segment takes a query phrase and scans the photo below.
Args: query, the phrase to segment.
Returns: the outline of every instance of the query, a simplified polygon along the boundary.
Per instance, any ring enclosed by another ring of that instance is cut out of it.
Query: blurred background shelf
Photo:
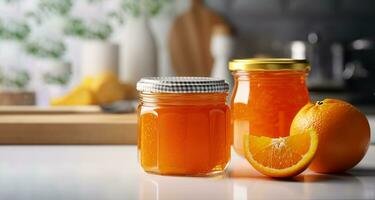
[[[29,114],[81,114],[86,114],[101,113],[102,111],[100,107],[98,106],[66,106],[50,107],[28,106],[0,106],[0,115],[9,114],[24,114],[22,115]]]
[[[112,114],[100,112],[100,107],[92,106],[90,107],[56,107],[49,108],[27,107],[23,108],[17,107],[0,107],[0,144],[136,144],[136,135],[137,123],[136,114]]]

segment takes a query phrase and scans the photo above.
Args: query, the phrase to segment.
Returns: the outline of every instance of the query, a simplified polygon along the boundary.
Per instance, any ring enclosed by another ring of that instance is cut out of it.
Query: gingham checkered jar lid
[[[221,79],[206,77],[148,77],[140,79],[137,84],[137,90],[141,92],[154,93],[224,93],[228,92],[229,88],[228,84],[225,80]]]

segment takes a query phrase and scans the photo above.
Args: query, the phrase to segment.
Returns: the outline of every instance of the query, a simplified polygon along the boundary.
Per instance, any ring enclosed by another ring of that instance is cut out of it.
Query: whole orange
[[[338,173],[350,169],[360,162],[366,153],[370,142],[370,129],[368,121],[365,115],[349,103],[335,99],[325,99],[325,100],[307,104],[299,111],[293,120],[291,125],[290,134],[293,135],[300,133],[309,128],[313,128],[318,133],[319,143],[315,156],[309,167],[313,171],[321,173]]]

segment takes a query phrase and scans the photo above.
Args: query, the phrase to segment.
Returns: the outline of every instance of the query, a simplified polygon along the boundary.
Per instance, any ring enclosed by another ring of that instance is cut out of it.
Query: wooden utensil
[[[17,92],[7,91],[4,91],[0,92],[0,105],[35,105],[35,93],[33,92]]]
[[[210,51],[210,43],[212,32],[214,26],[220,24],[224,26],[228,26],[223,19],[213,11],[204,6],[201,0],[192,0],[192,5],[190,9],[176,19],[170,33],[169,44],[169,48],[171,57],[172,65],[175,70],[177,75],[182,76],[209,76],[212,68],[213,60]]]

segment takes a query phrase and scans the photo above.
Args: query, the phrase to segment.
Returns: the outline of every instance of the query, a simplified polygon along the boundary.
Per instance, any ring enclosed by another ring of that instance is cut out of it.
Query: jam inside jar
[[[155,78],[152,83],[146,79],[141,80],[136,87],[140,92],[140,101],[138,109],[138,151],[140,164],[146,172],[168,175],[201,176],[217,174],[224,171],[230,158],[231,137],[229,127],[229,119],[230,115],[229,108],[226,104],[228,86],[224,81],[215,83],[221,85],[222,89],[217,88],[213,90],[210,85],[211,79],[207,78],[196,78],[186,77],[174,78],[173,77],[160,79]],[[200,84],[203,85],[208,84],[207,87],[194,87]],[[182,82],[187,83],[182,87],[177,87]]]
[[[291,123],[298,110],[309,102],[309,96],[306,84],[306,78],[310,67],[306,60],[280,59],[244,59],[242,60],[235,60],[230,63],[230,68],[234,77],[235,83],[231,100],[231,129],[234,135],[233,142],[233,147],[238,154],[243,155],[243,135],[248,134],[271,137],[283,137],[288,136]]]

